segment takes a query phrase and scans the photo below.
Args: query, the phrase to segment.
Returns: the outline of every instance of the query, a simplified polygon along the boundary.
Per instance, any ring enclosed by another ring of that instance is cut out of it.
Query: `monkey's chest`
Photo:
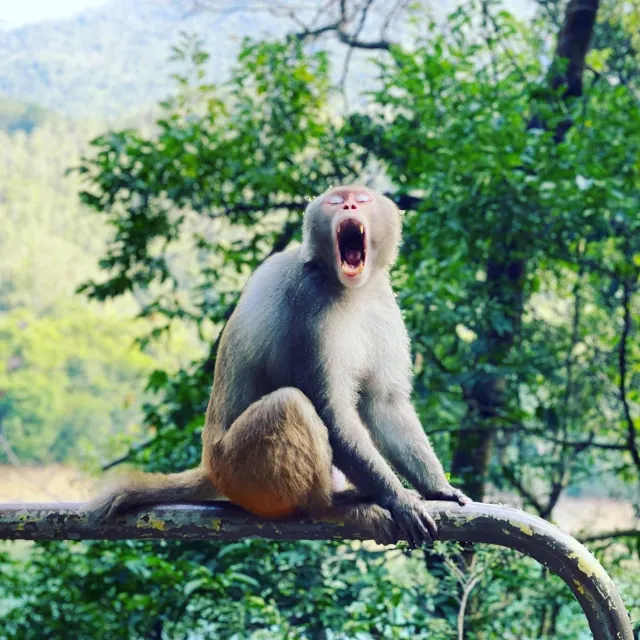
[[[338,378],[345,385],[357,388],[361,385],[362,381],[368,378],[375,367],[379,365],[379,356],[384,338],[376,329],[375,324],[371,322],[371,318],[364,315],[354,315],[342,314],[331,320],[324,332],[319,336],[320,348],[319,354],[323,366],[332,379]]]

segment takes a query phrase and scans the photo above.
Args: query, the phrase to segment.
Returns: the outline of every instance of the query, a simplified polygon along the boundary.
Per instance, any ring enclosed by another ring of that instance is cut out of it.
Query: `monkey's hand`
[[[432,543],[438,536],[437,527],[420,496],[409,490],[405,490],[399,495],[397,500],[388,507],[396,523],[399,538],[405,540],[413,547],[417,547],[424,543]]]
[[[473,501],[460,490],[447,483],[446,485],[441,488],[436,489],[425,492],[422,493],[422,497],[426,500],[436,500],[453,501],[463,506],[472,502]]]

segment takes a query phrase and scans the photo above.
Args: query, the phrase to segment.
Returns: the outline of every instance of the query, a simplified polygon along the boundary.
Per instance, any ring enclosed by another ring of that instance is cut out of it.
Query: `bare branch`
[[[355,48],[369,50],[381,50],[390,51],[391,47],[391,43],[387,40],[371,41],[363,41],[359,40],[355,37],[349,35],[340,28],[337,29],[337,34],[340,41],[350,47]]]
[[[480,580],[482,575],[474,575],[465,585],[459,607],[459,610],[457,620],[458,640],[464,640],[464,624],[466,609],[469,597],[473,589]]]
[[[343,68],[342,76],[339,83],[343,93],[346,93],[346,82],[351,61],[353,54],[354,48],[349,47],[345,60]],[[363,30],[367,17],[369,9],[375,0],[366,0],[366,4],[361,14],[361,18],[353,38],[358,38]]]
[[[582,544],[586,543],[618,539],[621,538],[631,538],[640,539],[640,529],[627,529],[625,530],[617,530],[579,537],[577,538]]]
[[[127,461],[135,454],[147,448],[155,442],[158,436],[153,436],[153,437],[129,448],[127,452],[121,456],[112,460],[101,467],[102,471],[107,471]]]
[[[296,33],[295,36],[298,40],[303,40],[311,38],[315,38],[325,33],[337,30],[340,26],[340,22],[336,22],[331,24],[321,27],[314,29],[305,29],[304,31]]]

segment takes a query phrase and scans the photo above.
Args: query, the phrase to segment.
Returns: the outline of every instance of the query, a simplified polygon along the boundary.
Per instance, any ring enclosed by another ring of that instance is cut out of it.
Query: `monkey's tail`
[[[185,501],[209,501],[221,497],[202,467],[197,468],[174,474],[146,473],[139,471],[130,472],[111,481],[98,496],[87,504],[85,511],[90,519],[105,520],[116,514],[144,504],[173,504]]]

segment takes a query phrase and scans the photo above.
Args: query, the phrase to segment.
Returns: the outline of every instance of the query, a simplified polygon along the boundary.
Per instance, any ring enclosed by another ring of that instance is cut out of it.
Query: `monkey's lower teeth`
[[[365,265],[361,262],[357,265],[352,265],[345,261],[342,261],[341,266],[344,273],[348,275],[356,275],[362,272],[363,269]]]

